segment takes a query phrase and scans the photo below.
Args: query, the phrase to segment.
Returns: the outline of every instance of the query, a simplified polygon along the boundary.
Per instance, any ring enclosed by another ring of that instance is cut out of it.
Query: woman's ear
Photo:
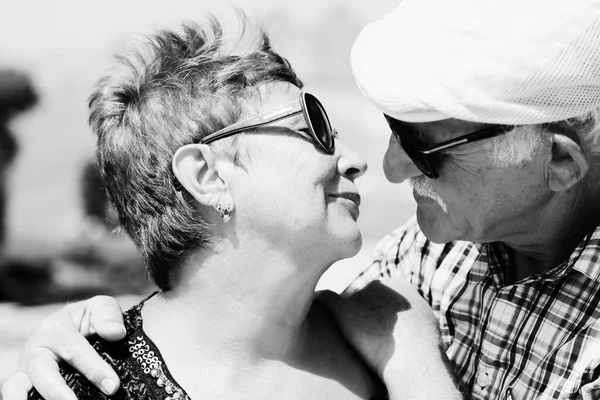
[[[219,170],[219,163],[216,162],[216,157],[209,146],[201,144],[189,144],[179,148],[173,156],[172,167],[175,176],[183,188],[197,201],[201,204],[211,207],[216,208],[220,202],[231,197],[227,183],[223,176]]]
[[[557,134],[551,134],[552,144],[551,150],[552,154],[548,168],[548,182],[550,189],[557,192],[565,190],[571,187],[581,180],[586,174],[589,169],[589,164],[586,156],[580,145],[565,135]]]

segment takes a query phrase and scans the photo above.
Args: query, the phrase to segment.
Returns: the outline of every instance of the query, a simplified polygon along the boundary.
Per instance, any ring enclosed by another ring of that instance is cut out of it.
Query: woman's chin
[[[343,255],[341,259],[351,258],[358,254],[362,247],[362,234],[359,230],[353,235],[348,237],[344,240],[342,244],[344,248],[343,251]]]

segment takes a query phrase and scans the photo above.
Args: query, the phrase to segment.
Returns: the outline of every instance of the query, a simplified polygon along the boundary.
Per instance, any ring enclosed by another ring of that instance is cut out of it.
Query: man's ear
[[[230,196],[227,184],[219,170],[219,166],[215,156],[211,149],[207,145],[197,144],[189,144],[179,148],[173,156],[172,167],[175,176],[183,188],[198,202],[203,205],[216,208],[217,204],[225,198],[229,199]]]
[[[557,134],[551,134],[552,144],[552,156],[549,162],[548,171],[548,182],[550,189],[557,192],[565,190],[571,187],[582,179],[586,174],[589,169],[589,164],[586,156],[580,145],[565,135]]]

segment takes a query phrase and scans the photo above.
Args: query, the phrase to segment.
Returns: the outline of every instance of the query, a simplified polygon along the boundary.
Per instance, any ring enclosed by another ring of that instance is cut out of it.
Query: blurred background
[[[325,105],[344,142],[361,153],[369,163],[369,172],[356,183],[363,196],[360,220],[364,239],[363,250],[355,257],[332,266],[318,286],[340,291],[366,264],[375,243],[383,235],[407,220],[415,208],[408,185],[390,185],[384,177],[380,163],[390,135],[382,117],[360,94],[354,83],[349,63],[349,51],[361,28],[394,8],[399,0],[381,0],[374,2],[343,0],[305,0],[301,2],[285,2],[273,0],[240,0],[225,4],[217,0],[126,1],[108,0],[93,2],[71,0],[37,1],[5,1],[0,24],[0,382],[16,367],[20,348],[32,327],[46,315],[64,303],[100,293],[114,295],[127,307],[152,290],[137,252],[128,238],[116,232],[116,217],[105,197],[93,163],[94,138],[87,124],[87,99],[95,82],[112,63],[111,55],[138,34],[166,25],[173,26],[182,20],[200,18],[208,11],[231,16],[229,4],[235,4],[262,21],[271,35],[274,48],[290,61],[309,90],[317,95]]]

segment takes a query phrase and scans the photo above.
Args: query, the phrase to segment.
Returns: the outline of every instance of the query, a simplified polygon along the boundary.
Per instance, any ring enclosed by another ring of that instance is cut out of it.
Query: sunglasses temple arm
[[[471,136],[449,141],[441,144],[433,148],[427,149],[419,149],[419,152],[426,155],[441,151],[442,150],[453,147],[463,144],[467,143],[481,140],[497,136],[506,133],[506,128],[501,128],[493,127],[477,133]]]
[[[228,136],[265,125],[271,124],[283,119],[302,113],[302,109],[289,114],[273,113],[268,116],[271,118],[260,118],[261,121],[250,125],[245,125],[250,121],[259,120],[259,118],[255,117],[240,122],[211,134],[202,139],[201,142],[205,144],[213,142]],[[291,104],[289,103],[281,107]],[[274,118],[273,116],[278,116]]]
[[[467,139],[460,139],[462,140],[453,141],[426,150],[419,150],[419,153],[427,155],[433,153],[438,152],[447,148],[453,147],[464,143],[468,143],[470,141]]]

